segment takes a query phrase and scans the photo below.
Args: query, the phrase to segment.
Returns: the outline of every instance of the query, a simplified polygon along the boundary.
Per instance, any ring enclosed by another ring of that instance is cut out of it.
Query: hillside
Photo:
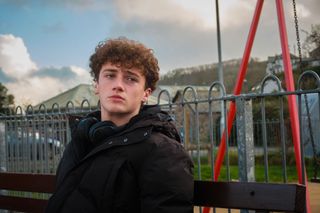
[[[180,68],[170,71],[165,75],[161,76],[159,84],[162,85],[211,85],[212,82],[218,80],[218,66],[217,62],[212,64],[208,64],[185,68]],[[263,78],[266,74],[266,61],[260,61],[256,59],[251,59],[249,63],[246,78],[249,90],[253,86],[262,81]],[[227,91],[227,93],[231,93],[235,84],[236,79],[240,64],[241,64],[241,59],[234,59],[223,62],[223,66],[224,80]]]

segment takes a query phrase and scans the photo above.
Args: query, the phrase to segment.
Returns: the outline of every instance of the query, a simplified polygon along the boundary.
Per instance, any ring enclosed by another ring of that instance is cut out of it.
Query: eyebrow
[[[122,70],[120,71],[130,75],[135,76],[138,78],[140,78],[142,76],[139,72],[139,74],[133,72],[128,69],[129,70]],[[101,72],[103,73],[106,72],[110,72],[115,73],[119,71],[118,69],[109,68],[105,68],[107,69],[103,69]]]
[[[117,72],[118,70],[117,69],[107,68],[105,69],[104,69],[100,72]]]
[[[129,70],[124,70],[124,72],[129,73],[127,74],[135,76],[139,78],[142,77],[136,73],[133,72]]]

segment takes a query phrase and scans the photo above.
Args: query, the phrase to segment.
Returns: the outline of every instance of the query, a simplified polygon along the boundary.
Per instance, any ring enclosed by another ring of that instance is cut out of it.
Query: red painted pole
[[[284,68],[285,76],[285,80],[287,91],[294,91],[295,89],[292,71],[292,67],[290,59],[290,53],[288,49],[288,43],[287,39],[286,28],[283,11],[282,1],[276,0],[279,27],[281,43],[282,53]],[[299,125],[298,114],[295,96],[289,94],[288,98],[289,106],[289,110],[291,121],[292,133],[296,160],[299,183],[302,183],[301,158],[300,155],[301,154],[300,147],[300,136]]]
[[[239,95],[241,91],[244,79],[246,74],[248,63],[250,56],[253,44],[261,13],[264,0],[258,0],[257,3],[254,14],[249,33],[248,38],[243,56],[240,67],[238,73],[236,84],[234,90],[234,95]],[[217,155],[215,165],[214,178],[215,182],[218,178],[223,160],[225,152],[226,144],[226,136],[225,132],[222,136],[222,137]],[[232,123],[233,123],[235,117],[236,107],[234,102],[231,102],[230,107],[228,114],[227,120],[228,128],[228,135],[230,135],[232,127]]]
[[[245,77],[250,56],[252,48],[260,17],[264,1],[265,0],[258,0],[256,6],[252,22],[250,28],[248,37],[243,56],[240,67],[238,73],[236,84],[234,91],[234,95],[239,95],[241,91],[243,83]],[[226,136],[225,131],[222,136],[215,163],[214,174],[214,180],[217,181],[220,174],[221,166],[223,161],[226,148]],[[228,130],[228,135],[230,135],[232,127],[232,124],[234,120],[236,111],[236,107],[234,102],[231,102],[229,111],[227,117]],[[204,213],[209,213],[210,208],[206,207],[204,209]]]
[[[281,44],[283,61],[284,66],[285,80],[287,91],[295,91],[294,80],[292,72],[292,67],[290,58],[290,54],[288,46],[287,33],[285,21],[284,11],[283,7],[282,0],[276,0],[277,11],[279,28]],[[289,108],[289,112],[291,120],[291,125],[293,141],[295,153],[296,166],[298,175],[299,183],[307,185],[308,184],[303,183],[303,174],[306,178],[306,174],[305,171],[302,171],[301,157],[300,142],[300,131],[298,113],[296,99],[294,95],[289,95],[288,98]],[[311,212],[310,210],[310,206],[308,190],[307,190],[307,213]]]

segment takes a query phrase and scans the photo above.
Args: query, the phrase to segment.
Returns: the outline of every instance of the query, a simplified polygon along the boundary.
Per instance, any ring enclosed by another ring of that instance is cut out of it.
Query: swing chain
[[[302,72],[302,59],[301,46],[300,39],[299,28],[297,12],[296,5],[296,1],[294,0],[292,0],[294,16],[294,20],[295,26],[296,36],[297,46],[299,57],[299,70],[301,74]]]

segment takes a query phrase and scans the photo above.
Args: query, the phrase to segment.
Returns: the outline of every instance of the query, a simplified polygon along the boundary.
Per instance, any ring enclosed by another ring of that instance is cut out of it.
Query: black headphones
[[[78,125],[77,129],[78,135],[79,133],[80,138],[83,137],[85,138],[93,144],[95,144],[99,143],[106,138],[115,134],[121,131],[124,127],[125,126],[119,126],[121,127],[116,126],[112,121],[99,121],[97,118],[93,117],[89,117],[81,120]]]
[[[90,141],[94,144],[100,143],[103,140],[108,137],[113,135],[118,132],[122,129],[121,127],[117,127],[112,121],[98,121],[90,127],[88,134],[88,137]]]

